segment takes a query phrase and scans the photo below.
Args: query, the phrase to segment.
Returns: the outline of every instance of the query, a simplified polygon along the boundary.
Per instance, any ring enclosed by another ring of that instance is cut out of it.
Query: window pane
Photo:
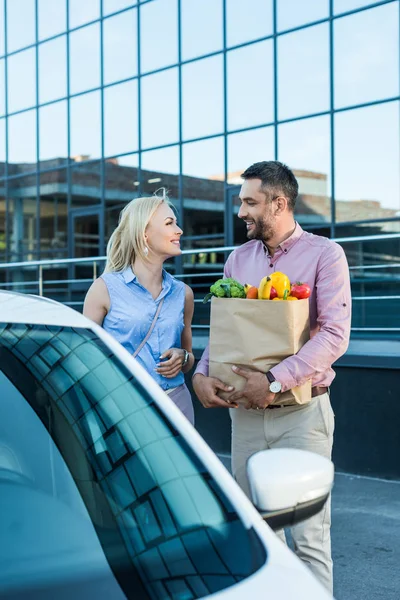
[[[70,38],[70,72],[71,76],[70,83],[71,95],[79,92],[99,87],[100,83],[100,32],[99,23],[83,28],[71,33]]]
[[[7,38],[8,52],[12,52],[20,48],[33,44],[35,41],[35,0],[14,0],[7,2]]]
[[[329,32],[328,23],[278,37],[278,89],[279,95],[278,100],[279,120],[329,110]]]
[[[0,116],[4,114],[5,114],[5,63],[4,59],[0,59]]]
[[[83,3],[82,0],[69,0],[69,19],[70,29],[94,20],[100,18],[100,0],[85,0]]]
[[[45,103],[60,98],[65,97],[67,92],[67,81],[66,77],[67,73],[66,40],[66,35],[54,40],[39,45],[39,103]]]
[[[268,40],[236,50],[231,51],[227,53],[228,110],[228,130],[239,129],[270,122],[274,120],[274,111],[273,48],[272,41]],[[253,94],[245,82],[257,81],[257,91]]]
[[[36,110],[31,110],[26,112],[10,117],[8,121],[9,139],[9,162],[14,163],[32,163],[32,168],[35,168],[36,158]]]
[[[142,194],[151,194],[161,187],[166,187],[170,198],[176,201],[179,195],[178,174],[179,176],[179,148],[177,146],[168,148],[142,153]]]
[[[58,259],[68,257],[67,238],[67,177],[66,170],[60,168],[60,170],[47,173],[41,173],[40,178],[40,242],[41,258]]]
[[[177,142],[179,137],[178,120],[178,111],[179,107],[178,94],[178,69],[171,69],[154,75],[144,77],[141,82],[142,137],[142,147],[153,147],[171,143]]]
[[[71,157],[79,156],[83,161],[88,158],[95,158],[101,156],[101,128],[100,105],[100,96],[99,92],[94,92],[71,99],[70,109],[71,111]]]
[[[5,54],[4,33],[4,0],[0,0],[0,56],[4,55]]]
[[[231,46],[239,44],[255,39],[268,36],[273,33],[273,0],[246,0],[245,4],[240,0],[226,0],[227,24],[227,45]]]
[[[182,15],[181,19],[182,27],[182,59],[185,60],[210,53],[222,49],[223,44],[222,5],[222,0],[203,0],[199,3],[198,0],[183,0],[181,4]]]
[[[280,31],[293,28],[305,24],[329,17],[329,0],[307,0],[307,2],[298,2],[298,0],[278,0],[277,5],[278,30]]]
[[[109,87],[104,90],[104,122],[105,156],[113,156],[137,150],[138,146],[138,103],[137,80]]]
[[[73,208],[83,207],[99,203],[101,199],[101,163],[98,161],[82,162],[78,161],[71,167],[71,180],[72,202]],[[94,235],[98,240],[98,231]],[[93,223],[97,220],[97,216],[93,219]],[[78,246],[83,242],[80,239]]]
[[[6,151],[5,144],[6,146],[5,129],[5,120],[4,118],[0,118],[0,162],[5,162],[6,156]],[[4,173],[3,172],[3,165],[0,165],[0,177],[2,177]]]
[[[119,215],[124,206],[137,195],[139,183],[138,178],[138,154],[134,154],[121,157],[114,157],[105,161],[105,200],[106,204],[105,223],[105,242],[107,243],[112,233],[118,224]]]
[[[66,0],[38,0],[38,13],[39,19],[38,23],[39,29],[39,39],[44,39],[56,35],[65,31],[66,29]]]
[[[233,134],[228,136],[228,172],[227,179],[228,183],[233,184],[241,185],[243,181],[240,176],[247,167],[256,162],[267,160],[274,160],[274,131],[273,127],[269,127]]]
[[[399,47],[399,3],[393,3],[382,7],[376,8],[338,19],[334,21],[335,75],[335,106],[340,107],[358,104],[399,95],[399,68],[398,61],[393,58],[398,55]],[[379,49],[374,52],[370,49]]]
[[[224,223],[224,142],[223,137],[191,143],[183,145],[183,170],[184,220],[183,227],[185,239],[183,241],[183,248],[203,248],[209,245],[204,239],[196,240],[186,239],[187,236],[200,235],[205,236],[209,235],[220,236],[219,238],[211,238],[211,246],[223,245]],[[193,256],[193,270],[204,269],[207,265],[215,270],[215,255],[204,253],[204,255]],[[205,287],[200,287],[199,296],[205,291]],[[199,280],[194,279],[195,284],[199,284]]]
[[[178,21],[176,0],[157,0],[143,5],[140,10],[141,28],[141,72],[143,73],[158,69],[165,66],[178,63],[178,53],[177,44],[178,36],[177,25]]]
[[[331,160],[330,143],[330,121],[328,116],[323,116],[280,125],[278,131],[278,148],[279,160],[287,164],[294,172],[299,184],[299,197],[296,204],[296,217],[300,224],[305,227],[310,224],[321,223],[331,223],[331,187],[330,164]]]
[[[215,134],[223,131],[223,66],[222,55],[209,58],[182,66],[183,101],[183,139],[190,139]]]
[[[103,25],[104,57],[104,83],[107,84],[112,82],[129,78],[137,75],[137,10],[135,9],[104,20]]]
[[[35,74],[36,62],[34,49],[30,49],[23,52],[13,55],[8,58],[8,109],[9,113],[15,112],[25,108],[31,107],[36,105],[36,78]]]
[[[336,14],[350,11],[354,9],[360,8],[376,3],[376,0],[334,0],[334,13]]]
[[[11,260],[16,261],[33,260],[37,258],[36,227],[36,209],[37,205],[36,200],[37,195],[36,184],[36,174],[9,180],[11,232]],[[32,288],[25,290],[32,293]]]
[[[66,159],[68,155],[67,140],[67,101],[63,101],[40,108],[39,115],[39,119],[40,135],[39,139],[40,149],[40,160],[44,161],[57,158],[62,158]]]
[[[106,15],[136,4],[136,0],[103,0],[103,14]]]
[[[338,113],[335,117],[335,172],[336,220],[341,221],[361,220],[394,216],[400,210],[399,195],[399,102],[391,103]]]

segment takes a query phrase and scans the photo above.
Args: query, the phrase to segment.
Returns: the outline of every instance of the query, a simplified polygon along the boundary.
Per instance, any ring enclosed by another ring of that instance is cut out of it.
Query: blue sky
[[[395,102],[336,114],[335,121],[336,197],[342,199],[377,199],[386,207],[399,208],[399,104]],[[334,97],[335,107],[340,108],[399,96],[399,1],[381,7],[336,20],[334,27]],[[280,119],[289,119],[330,109],[328,24],[321,25],[278,37],[278,115]],[[272,122],[274,113],[272,40],[228,52],[228,128],[232,130]],[[224,124],[223,105],[223,63],[220,55],[185,65],[182,70],[183,94],[183,138],[188,139],[222,133]],[[178,69],[171,69],[142,79],[142,143],[144,147],[178,142]],[[322,116],[281,125],[278,136],[279,158],[294,168],[313,170],[330,175],[329,117]],[[141,72],[175,63],[177,59],[177,0],[155,0],[144,5],[141,14]],[[137,165],[137,81],[130,81],[105,90],[105,151],[107,155],[132,152],[124,163]],[[182,0],[182,57],[186,59],[222,49],[222,0]],[[104,81],[110,83],[137,75],[136,10],[104,21]],[[227,0],[227,42],[229,46],[270,34],[272,30],[272,0],[246,0],[245,11],[242,0]],[[100,85],[99,24],[71,33],[71,93],[87,90]],[[98,91],[71,100],[71,154],[100,155],[100,96]],[[66,36],[39,46],[39,98],[43,102],[63,97],[66,92]],[[272,127],[230,135],[228,141],[228,171],[241,170],[254,161],[273,157],[274,133]],[[35,105],[34,50],[28,50],[9,58],[9,107],[11,112]],[[65,101],[40,109],[40,148],[42,159],[66,154],[66,108]],[[223,140],[213,139],[184,146],[184,173],[201,176],[210,176],[224,172]],[[34,42],[34,0],[8,0],[8,35],[9,51]],[[329,0],[278,0],[278,28],[282,30],[326,17],[329,10]],[[34,161],[36,145],[34,110],[10,118],[10,159],[14,161]],[[39,35],[42,40],[65,29],[65,0],[39,0]],[[177,148],[148,152],[143,155],[143,168],[174,172],[179,168]],[[77,26],[99,17],[100,0],[70,0],[70,25]],[[364,0],[335,0],[335,13],[372,4]],[[102,0],[105,15],[131,5],[130,0]],[[0,60],[0,116],[4,111],[4,61]],[[0,56],[3,52],[3,0],[0,0]],[[4,123],[0,118],[0,160],[4,159]]]

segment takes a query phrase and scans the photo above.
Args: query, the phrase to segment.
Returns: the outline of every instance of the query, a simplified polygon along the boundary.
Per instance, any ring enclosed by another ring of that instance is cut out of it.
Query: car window
[[[228,499],[184,440],[167,420],[142,385],[120,362],[103,342],[91,331],[78,328],[13,324],[0,324],[0,424],[7,417],[5,430],[14,432],[12,436],[4,434],[4,443],[17,458],[3,469],[9,477],[18,472],[22,479],[14,489],[24,488],[24,478],[30,479],[30,486],[44,495],[60,501],[76,514],[84,514],[74,491],[78,489],[107,561],[127,598],[139,598],[188,600],[202,597],[226,588],[247,577],[260,568],[266,560],[265,551],[253,529],[246,529]],[[59,457],[55,462],[53,445],[38,441],[38,431],[45,431],[48,439],[57,446]],[[36,427],[18,424],[26,421],[27,410]],[[0,463],[0,487],[4,484]],[[20,470],[16,466],[16,460],[20,461]]]

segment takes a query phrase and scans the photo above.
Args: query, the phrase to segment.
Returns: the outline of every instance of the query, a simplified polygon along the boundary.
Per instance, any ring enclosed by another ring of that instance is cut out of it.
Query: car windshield
[[[159,409],[143,386],[92,331],[80,328],[0,323],[0,494],[3,504],[0,519],[0,534],[3,541],[0,553],[0,589],[18,585],[38,585],[51,579],[67,580],[77,576],[109,577],[117,588],[107,597],[163,600],[167,599],[189,600],[206,596],[233,585],[252,574],[265,563],[267,553],[254,531],[245,527],[229,501],[199,459]]]

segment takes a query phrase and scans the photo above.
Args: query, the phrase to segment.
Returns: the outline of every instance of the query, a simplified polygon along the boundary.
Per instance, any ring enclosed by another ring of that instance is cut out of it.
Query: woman
[[[191,324],[194,310],[193,292],[187,285],[171,276],[163,268],[163,263],[167,259],[181,254],[180,239],[183,232],[178,225],[170,203],[163,189],[163,195],[134,199],[122,210],[119,223],[112,235],[107,246],[107,261],[104,274],[92,284],[85,299],[83,314],[96,322],[112,335],[133,355],[137,354],[138,360],[193,424],[194,418],[193,405],[189,391],[184,382],[184,374],[192,368],[193,363]]]

